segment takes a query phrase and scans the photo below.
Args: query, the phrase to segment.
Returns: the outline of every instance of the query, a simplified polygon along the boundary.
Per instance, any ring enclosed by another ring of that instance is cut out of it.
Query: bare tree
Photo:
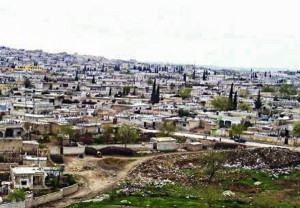
[[[226,160],[226,157],[224,153],[215,151],[216,150],[210,150],[207,153],[203,154],[202,158],[201,156],[201,164],[203,167],[205,172],[208,176],[208,183],[211,183],[215,176],[218,171],[223,168],[224,164]]]

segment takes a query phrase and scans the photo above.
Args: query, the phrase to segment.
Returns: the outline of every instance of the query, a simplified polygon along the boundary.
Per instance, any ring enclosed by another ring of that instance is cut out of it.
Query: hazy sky
[[[299,1],[283,0],[279,1],[273,0],[190,0],[105,0],[1,0],[0,9],[1,28],[0,33],[0,45],[18,48],[33,49],[41,49],[51,52],[77,52],[81,54],[100,55],[109,58],[137,59],[143,61],[161,61],[232,67],[279,67],[300,68],[300,22]]]

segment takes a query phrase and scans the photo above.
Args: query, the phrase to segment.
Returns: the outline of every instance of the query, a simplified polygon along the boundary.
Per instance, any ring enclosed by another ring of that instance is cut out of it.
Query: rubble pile
[[[242,167],[248,167],[252,169],[275,169],[289,167],[295,167],[300,165],[300,152],[294,152],[288,149],[282,148],[258,148],[254,149],[244,149],[236,151],[231,151],[227,152],[227,162],[229,166]]]
[[[201,153],[187,154],[178,154],[164,155],[142,163],[131,172],[131,179],[144,178],[151,179],[157,181],[168,180],[185,184],[192,183],[199,179],[199,174],[196,179],[195,172],[201,168]],[[223,151],[227,159],[225,166],[230,167],[246,168],[264,170],[281,170],[283,171],[300,165],[300,152],[294,152],[288,149],[278,148],[258,148],[254,149],[243,149],[227,151]]]
[[[201,167],[199,162],[200,158],[200,153],[195,154],[178,154],[162,156],[156,158],[149,161],[144,162],[134,169],[131,174],[131,178],[151,178],[156,180],[161,181],[168,179],[174,182],[179,182],[183,183],[194,182],[195,178],[193,174],[188,174],[189,170],[198,169]]]

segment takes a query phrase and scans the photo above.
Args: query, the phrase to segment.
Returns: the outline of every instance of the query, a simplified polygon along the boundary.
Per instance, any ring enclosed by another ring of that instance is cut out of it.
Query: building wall
[[[172,150],[176,149],[176,143],[174,142],[158,142],[157,145],[157,150]]]
[[[59,190],[61,191],[51,193],[49,194],[38,197],[34,197],[33,199],[27,199],[25,203],[26,207],[36,207],[42,204],[48,203],[53,201],[58,200],[63,198],[63,191]]]
[[[32,180],[32,175],[25,175],[21,176],[14,176],[14,180],[12,181],[14,181],[13,188],[31,188],[33,187]],[[25,185],[21,185],[21,180],[26,180],[27,182],[27,184]]]
[[[23,148],[22,148],[24,152],[31,153],[31,154],[35,154],[37,151],[38,145],[36,144],[27,143],[23,143]]]
[[[39,134],[49,134],[50,132],[50,124],[43,124],[33,123],[27,122],[24,124],[24,128],[27,129],[29,129],[30,125],[32,127],[32,131],[37,130],[39,132],[41,133]]]
[[[40,205],[55,201],[56,200],[62,199],[63,197],[74,193],[78,191],[78,184],[74,184],[74,185],[60,189],[60,191],[55,192],[45,195],[39,197],[35,197],[32,199],[27,199],[25,202],[25,207],[28,208],[33,207],[37,207]]]
[[[284,138],[280,139],[279,139],[276,137],[265,136],[263,135],[253,134],[255,135],[243,135],[244,138],[254,141],[265,142],[278,145],[283,145],[285,140]],[[300,139],[296,140],[291,138],[288,141],[288,145],[291,146],[300,146]]]
[[[9,151],[20,152],[22,149],[23,145],[22,140],[21,138],[17,138],[11,139],[1,138],[0,141],[0,151]]]

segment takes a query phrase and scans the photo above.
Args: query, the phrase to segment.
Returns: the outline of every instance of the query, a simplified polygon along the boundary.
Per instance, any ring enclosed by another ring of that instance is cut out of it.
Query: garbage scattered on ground
[[[158,183],[165,180],[169,180],[172,182],[178,182],[182,184],[191,184],[196,182],[199,180],[199,176],[196,178],[195,174],[191,174],[196,170],[201,170],[201,156],[204,153],[197,153],[177,154],[163,155],[148,161],[143,162],[138,166],[129,174],[132,180],[142,182],[145,184],[150,181],[154,181]],[[227,160],[224,166],[227,167],[234,167],[255,170],[269,171],[271,175],[269,176],[275,178],[283,174],[289,174],[294,167],[300,166],[300,152],[294,152],[288,149],[278,148],[256,148],[254,149],[241,149],[226,151],[224,153]]]

